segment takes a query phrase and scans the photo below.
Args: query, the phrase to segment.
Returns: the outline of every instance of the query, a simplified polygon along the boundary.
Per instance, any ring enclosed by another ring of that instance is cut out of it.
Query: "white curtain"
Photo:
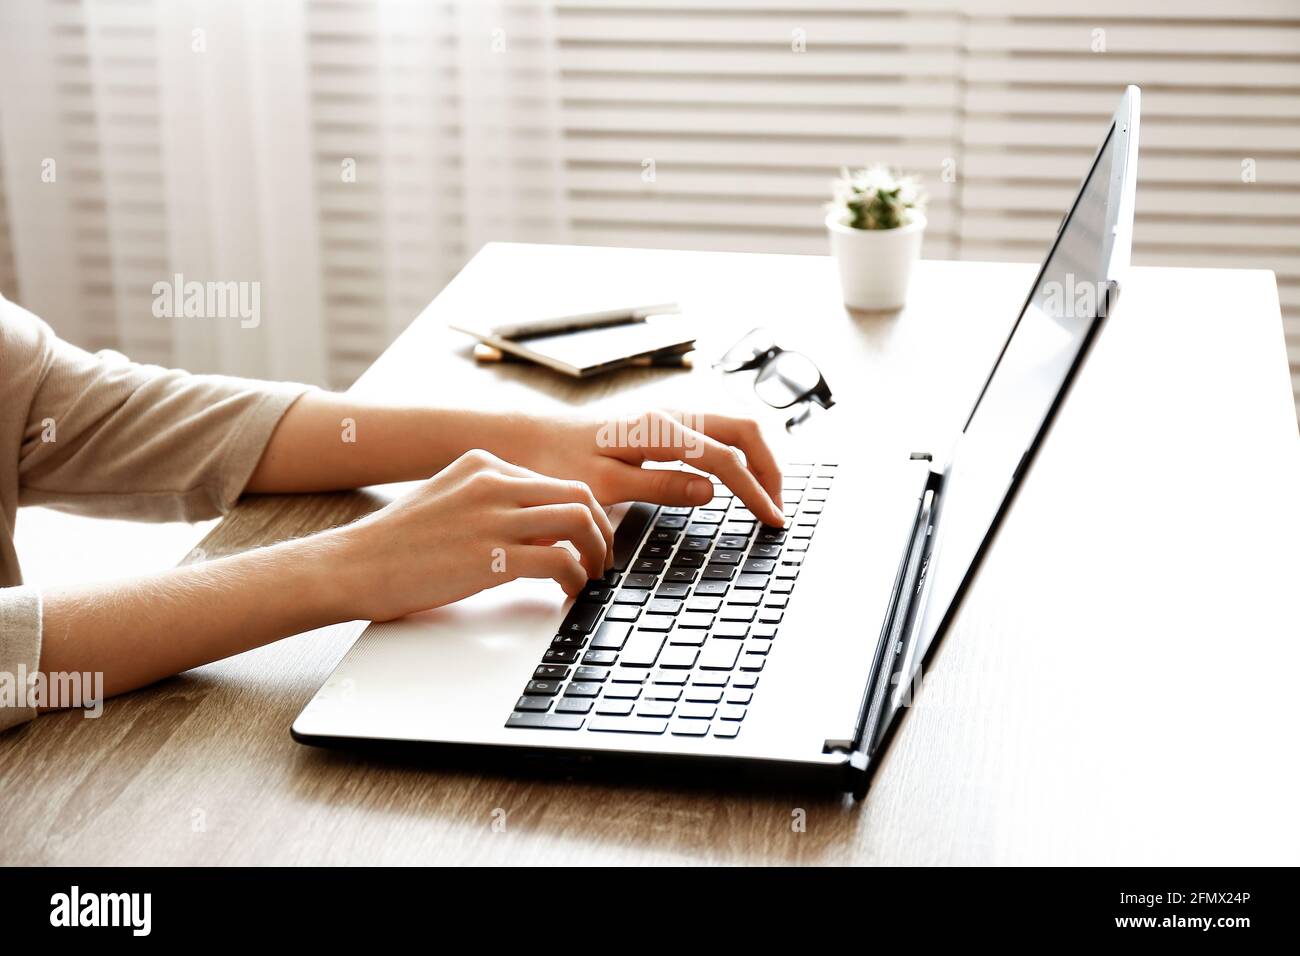
[[[0,144],[19,298],[67,337],[90,347],[114,346],[137,358],[202,370],[343,385],[404,327],[483,241],[565,238],[551,2],[381,0],[371,3],[313,5],[309,0],[156,0],[146,2],[7,0],[0,15]],[[172,283],[178,273],[188,282],[256,284],[257,324],[237,316],[156,317],[155,283]]]

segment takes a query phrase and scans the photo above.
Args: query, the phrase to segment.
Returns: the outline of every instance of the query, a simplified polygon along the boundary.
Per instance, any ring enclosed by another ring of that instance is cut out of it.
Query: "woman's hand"
[[[630,417],[605,421],[514,416],[504,416],[487,426],[497,452],[537,472],[584,482],[603,505],[632,500],[675,506],[699,505],[709,501],[713,493],[710,481],[688,472],[641,467],[646,462],[681,461],[722,480],[760,520],[771,525],[782,525],[781,473],[774,456],[754,420],[709,414],[654,411]]]
[[[484,450],[469,451],[419,487],[357,523],[327,533],[343,570],[339,580],[348,580],[362,603],[353,616],[383,621],[449,603],[518,578],[554,578],[570,596],[576,595],[590,579],[602,577],[612,560],[613,527],[590,489],[582,482],[545,476],[502,460]],[[579,553],[579,559],[554,541],[569,541]]]

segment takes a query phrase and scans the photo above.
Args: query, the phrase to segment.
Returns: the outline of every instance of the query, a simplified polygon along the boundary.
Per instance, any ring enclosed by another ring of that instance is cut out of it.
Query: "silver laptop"
[[[659,774],[666,772],[832,786],[863,796],[982,555],[1086,353],[1115,303],[1130,256],[1138,141],[1139,90],[1128,87],[963,430],[942,462],[923,452],[886,469],[830,459],[789,465],[784,480],[787,527],[762,527],[721,484],[712,502],[692,509],[634,504],[616,507],[615,569],[573,601],[562,600],[552,582],[521,580],[440,609],[369,626],[291,727],[295,740],[312,745],[422,749],[449,759],[490,760],[515,769],[541,760]]]

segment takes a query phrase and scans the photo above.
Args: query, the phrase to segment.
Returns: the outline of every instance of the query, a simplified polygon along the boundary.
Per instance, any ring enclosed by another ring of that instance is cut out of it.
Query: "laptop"
[[[923,672],[976,573],[982,555],[1099,329],[1114,308],[1130,256],[1138,141],[1139,89],[1128,87],[961,433],[942,462],[925,451],[887,468],[826,459],[789,465],[784,474],[785,528],[764,527],[719,483],[713,501],[691,509],[624,503],[610,514],[617,523],[614,569],[572,601],[562,600],[552,582],[520,580],[439,609],[369,626],[292,725],[293,738],[305,744],[424,751],[444,759],[481,758],[517,769],[537,762],[620,768],[638,775],[719,775],[731,781],[835,787],[862,798],[908,708]]]

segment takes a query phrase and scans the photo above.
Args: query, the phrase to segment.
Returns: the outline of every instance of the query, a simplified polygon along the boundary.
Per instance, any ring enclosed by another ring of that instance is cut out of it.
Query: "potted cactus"
[[[837,261],[845,304],[851,308],[867,310],[888,310],[901,308],[905,302],[913,265],[919,256],[926,219],[923,212],[926,196],[917,179],[882,164],[853,171],[845,169],[833,185],[834,195],[826,220],[833,254]]]

